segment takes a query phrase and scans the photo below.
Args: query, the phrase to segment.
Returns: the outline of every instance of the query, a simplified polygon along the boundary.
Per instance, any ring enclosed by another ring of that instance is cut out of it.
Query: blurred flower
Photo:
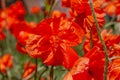
[[[84,34],[83,30],[76,24],[75,23],[70,21],[66,19],[58,18],[49,18],[47,19],[46,19],[39,23],[37,27],[33,30],[35,35],[34,35],[30,38],[28,40],[26,46],[27,51],[30,56],[34,58],[42,58],[43,62],[48,65],[52,65],[56,66],[59,65],[63,65],[67,68],[69,68],[73,65],[74,61],[76,61],[77,58],[78,60],[78,55],[76,53],[71,47],[72,46],[78,45],[80,42],[81,44],[82,38]]]
[[[117,59],[113,60],[109,67],[108,78],[110,80],[119,80],[120,78],[120,59]]]
[[[3,29],[4,19],[2,15],[2,11],[0,11],[0,40],[4,40],[6,36],[5,35],[3,32]]]
[[[5,34],[1,31],[0,32],[0,40],[4,40],[6,38]]]
[[[27,80],[31,78],[35,72],[36,68],[36,65],[29,61],[30,62],[26,62],[24,65],[24,71],[22,76],[22,80]]]
[[[120,1],[118,0],[113,0],[115,1],[110,1],[103,3],[106,4],[104,7],[105,12],[109,15],[112,16],[113,15],[117,16],[120,15],[120,9],[119,11],[120,5]]]
[[[31,8],[31,12],[32,14],[36,14],[40,13],[41,10],[40,7],[36,6],[34,6]]]
[[[9,29],[10,31],[14,36],[17,40],[17,42],[16,47],[18,51],[24,54],[26,54],[27,53],[25,47],[27,39],[32,35],[31,33],[33,28],[37,25],[33,23],[34,22],[29,23],[25,21],[16,21],[18,22],[14,22]]]
[[[66,14],[62,12],[59,11],[59,10],[55,10],[52,12],[52,16],[53,18],[57,18],[61,17],[66,18]]]
[[[17,2],[13,4],[8,7],[6,11],[8,17],[14,18],[18,20],[24,20],[24,17],[26,13],[26,11],[22,2],[20,1],[15,1]]]
[[[95,23],[92,13],[90,6],[88,2],[88,0],[69,0],[71,1],[67,0],[62,0],[63,4],[63,6],[66,6],[70,8],[71,11],[70,12],[71,17],[73,17],[74,21],[82,27],[85,32],[87,32],[92,29],[96,29],[94,28],[92,28],[96,26]],[[99,6],[98,5],[97,0],[94,0],[93,3],[96,16],[100,27],[104,24],[105,20],[104,21],[105,14],[101,7]],[[68,5],[69,3],[69,6]]]
[[[104,65],[104,53],[100,51],[99,52],[99,47],[96,46],[92,48],[92,50],[87,53],[84,57],[80,57],[75,63],[70,71],[70,72],[67,73],[63,80],[103,80]]]
[[[119,45],[120,47],[119,42],[120,44],[119,38],[120,40],[120,35],[118,34],[114,34],[113,35],[112,30],[108,31],[105,29],[101,31],[101,35],[104,41],[109,52],[109,57],[118,56],[120,56],[120,50],[119,50],[120,48]],[[99,47],[102,52],[103,48],[102,45],[98,37],[98,36],[95,35],[95,33],[93,34],[92,35],[93,46],[99,46]],[[85,53],[89,52],[90,50],[90,38],[88,33],[88,37],[87,35],[86,39],[84,43],[84,47],[83,45],[84,49],[83,47]]]
[[[8,69],[12,68],[13,64],[12,59],[13,59],[11,55],[9,53],[4,55],[0,58],[0,72],[5,73],[6,73],[8,68],[10,68]]]

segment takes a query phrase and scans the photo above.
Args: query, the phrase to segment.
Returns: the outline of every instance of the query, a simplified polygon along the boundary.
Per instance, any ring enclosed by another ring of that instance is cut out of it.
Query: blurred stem
[[[0,72],[1,77],[2,75],[2,80],[5,80],[5,78],[4,74]],[[0,67],[1,67],[1,66],[0,65]]]
[[[7,35],[6,42],[9,53],[13,53],[12,52],[9,40],[10,38],[9,32],[6,28],[6,37]]]
[[[51,66],[50,73],[50,80],[54,80],[54,66]]]
[[[47,17],[50,17],[52,11],[53,3],[54,5],[54,0],[51,0],[50,3],[50,7]]]
[[[48,70],[48,66],[45,66],[45,70],[44,68],[43,73],[42,71],[39,77],[39,80],[41,79],[43,74]]]
[[[90,5],[92,12],[96,25],[98,35],[103,47],[105,55],[105,60],[104,73],[104,80],[107,80],[108,66],[109,58],[107,48],[103,39],[101,35],[100,29],[99,26],[95,13],[93,5],[92,0],[89,0]]]
[[[48,13],[47,18],[50,17],[50,16],[56,5],[58,1],[59,0],[51,0],[50,4],[50,8]]]
[[[8,29],[6,27],[8,26],[6,18],[6,12],[5,11],[6,7],[5,0],[1,0],[2,6],[2,10],[3,8],[5,16],[4,18],[5,24],[4,26],[6,29],[5,33],[6,31],[6,37],[7,35],[6,41],[9,53],[13,53],[12,52],[9,41],[9,35],[10,37]]]
[[[38,59],[36,57],[35,62],[36,66],[35,77],[34,75],[35,80],[37,80],[37,75],[38,71],[37,73],[38,65]]]
[[[92,34],[92,27],[90,30],[90,49],[94,48],[93,47],[93,43]]]
[[[4,11],[6,7],[5,3],[5,0],[1,0],[2,8]]]

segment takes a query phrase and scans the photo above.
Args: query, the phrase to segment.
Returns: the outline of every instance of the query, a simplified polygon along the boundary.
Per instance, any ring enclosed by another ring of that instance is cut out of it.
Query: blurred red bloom
[[[114,60],[113,60],[109,67],[108,78],[110,80],[120,80],[120,59],[116,59]]]
[[[120,40],[119,42],[120,36],[119,34],[114,34],[113,35],[112,30],[108,31],[105,29],[101,31],[101,35],[103,39],[105,42],[106,46],[109,51],[109,57],[115,56],[119,56],[120,55],[120,51],[119,48],[120,50],[119,46]],[[98,36],[95,35],[95,32],[92,36],[93,45],[95,46],[99,46],[99,47],[102,52],[103,48],[102,45],[98,37]],[[85,52],[89,52],[90,50],[90,40],[89,33],[85,41],[84,46],[84,50]]]
[[[68,75],[67,73],[63,80],[103,80],[104,65],[104,53],[99,51],[99,49],[96,45],[95,47],[93,47],[91,51],[87,53],[84,57],[79,58],[75,63],[70,71],[69,73],[68,71]]]
[[[7,68],[10,68],[8,69],[12,68],[13,64],[12,59],[13,59],[11,55],[10,54],[7,54],[3,55],[0,59],[0,72],[5,73],[7,72]]]
[[[19,52],[26,54],[27,53],[25,48],[26,42],[29,37],[29,36],[33,35],[31,33],[33,28],[36,26],[35,24],[31,22],[32,23],[29,23],[25,21],[17,21],[13,23],[12,24],[9,29],[10,31],[14,36],[17,40],[17,42],[16,47]]]
[[[66,19],[58,18],[48,18],[50,19],[46,19],[39,23],[37,27],[34,30],[36,35],[34,35],[27,41],[26,48],[28,53],[31,57],[38,58],[42,58],[43,62],[48,65],[55,65],[53,66],[59,65],[63,65],[67,68],[70,68],[76,60],[77,58],[78,60],[78,56],[77,53],[70,47],[73,46],[78,45],[81,41],[84,34],[82,29],[76,24],[75,23],[70,21]]]
[[[118,16],[120,13],[120,9],[119,11],[120,5],[120,1],[119,0],[115,0],[113,1],[109,1],[103,4],[106,4],[104,7],[105,12],[109,15],[111,16],[114,15]]]
[[[88,2],[88,0],[62,0],[63,2],[63,6],[65,6],[65,2],[68,8],[68,3],[71,10],[70,15],[71,13],[71,17],[73,17],[76,23],[80,25],[86,33],[88,30],[95,29],[92,27],[95,27],[95,23],[94,19],[92,15],[92,12],[90,6]],[[104,18],[105,14],[101,8],[99,4],[99,7],[98,4],[97,0],[94,0],[93,2],[95,13],[100,27],[101,26],[103,25],[105,21]]]
[[[26,11],[22,2],[20,1],[15,1],[17,2],[9,6],[9,8],[7,8],[6,12],[8,16],[19,20],[24,20],[24,17],[26,13]]]
[[[5,39],[5,35],[2,30],[3,30],[3,28],[4,18],[2,16],[2,11],[0,11],[0,40],[1,40]]]
[[[33,6],[31,9],[31,13],[33,14],[37,14],[41,11],[40,7],[36,6]]]
[[[0,40],[4,40],[6,38],[5,34],[1,31],[0,32]]]
[[[23,80],[27,80],[31,78],[35,72],[36,68],[36,65],[31,62],[26,62],[24,65],[24,71],[22,77]]]
[[[52,16],[53,18],[57,18],[61,17],[66,18],[66,14],[62,12],[59,11],[59,10],[55,10],[52,12]]]

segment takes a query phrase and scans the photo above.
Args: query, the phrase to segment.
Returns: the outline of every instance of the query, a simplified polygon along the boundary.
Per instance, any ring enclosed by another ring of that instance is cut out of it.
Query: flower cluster
[[[58,66],[62,66],[65,70],[69,70],[65,75],[63,79],[64,80],[115,80],[119,80],[120,78],[120,68],[119,70],[120,64],[120,35],[118,34],[114,34],[113,31],[115,29],[107,29],[106,26],[112,27],[119,27],[115,25],[120,23],[120,10],[118,9],[120,6],[120,0],[61,0],[63,9],[65,7],[69,9],[69,11],[67,14],[58,10],[53,10],[56,2],[55,0],[50,0],[54,2],[51,2],[48,0],[48,6],[43,9],[35,6],[31,8],[31,13],[36,19],[39,15],[41,16],[42,15],[42,19],[38,21],[39,22],[35,21],[28,22],[25,18],[27,14],[27,12],[21,0],[17,0],[17,1],[5,9],[1,10],[0,11],[0,41],[7,40],[7,37],[9,37],[6,32],[9,32],[16,40],[16,48],[19,52],[23,54],[28,55],[31,59],[35,59],[36,60],[36,64],[35,64],[30,61],[24,64],[24,69],[22,74],[22,78],[23,80],[27,80],[32,79],[33,74],[37,75],[38,65],[37,59],[41,59],[42,64],[47,67],[52,66],[51,70],[54,70],[53,66],[57,67]],[[0,58],[0,71],[1,73],[5,73],[7,72],[7,68],[12,68],[13,64],[12,60],[12,56],[10,54],[6,54],[1,57]],[[51,74],[55,71],[50,71],[50,77],[52,77]],[[49,5],[50,6],[49,13],[48,11],[44,9],[48,9]],[[0,47],[1,52],[2,54],[2,47]],[[83,55],[79,54],[82,51]],[[43,73],[41,71],[41,75],[45,72],[44,70]]]

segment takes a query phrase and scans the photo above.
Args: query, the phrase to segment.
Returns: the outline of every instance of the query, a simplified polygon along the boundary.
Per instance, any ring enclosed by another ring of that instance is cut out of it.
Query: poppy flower
[[[13,59],[11,55],[9,53],[4,55],[0,58],[0,72],[5,73],[7,72],[7,68],[10,68],[8,69],[12,68],[13,64],[12,59]]]
[[[6,38],[5,34],[1,31],[0,32],[0,40],[4,40]]]
[[[44,63],[48,65],[52,65],[55,66],[59,65],[63,65],[67,68],[70,68],[72,64],[73,64],[76,59],[78,59],[78,55],[77,54],[71,47],[72,46],[78,45],[81,41],[84,34],[83,30],[75,23],[70,21],[66,19],[58,18],[49,18],[47,19],[46,19],[40,22],[37,27],[33,30],[35,35],[28,39],[26,46],[26,49],[29,55],[34,58],[42,58],[43,62]]]
[[[3,30],[3,26],[4,18],[2,16],[2,12],[0,10],[0,40],[1,40],[5,39],[5,35],[2,30]]]
[[[120,9],[119,11],[120,5],[120,1],[118,0],[114,0],[116,1],[112,1],[106,2],[106,5],[104,7],[105,12],[109,15],[112,16],[113,15],[118,16],[120,13]],[[105,4],[105,3],[104,2],[104,4]]]
[[[119,80],[120,78],[120,59],[114,59],[116,60],[112,60],[112,62],[109,67],[108,78],[110,80]]]
[[[33,28],[36,26],[35,24],[31,22],[32,23],[29,23],[25,21],[19,21],[12,23],[12,24],[9,29],[9,30],[14,36],[17,40],[17,42],[16,47],[18,51],[24,54],[26,54],[27,53],[25,48],[26,42],[29,37],[29,36],[33,35],[31,33]]]
[[[63,80],[103,80],[104,65],[104,53],[99,51],[99,47],[96,46],[92,48],[91,51],[88,52],[84,57],[80,57],[75,63],[70,71],[71,72],[68,72],[65,76]]]
[[[15,1],[17,2],[9,6],[7,10],[6,9],[7,16],[14,18],[18,20],[24,20],[24,15],[25,17],[26,12],[25,8],[22,2],[20,1]]]
[[[31,13],[33,14],[37,14],[41,11],[40,7],[36,6],[33,6],[31,9]]]
[[[23,80],[27,80],[31,78],[35,72],[36,68],[36,65],[30,62],[26,62],[24,65],[24,71],[22,77]]]
[[[90,6],[88,2],[88,0],[72,0],[68,1],[71,2],[69,4],[71,5],[69,7],[71,10],[70,14],[73,15],[70,17],[73,17],[76,23],[80,25],[83,29],[86,33],[87,32],[91,30],[91,29],[95,29],[92,27],[95,27],[95,23],[92,13]],[[96,0],[93,1],[95,13],[100,27],[104,24],[105,20],[104,21],[105,14],[103,10],[102,10],[100,6],[98,6],[98,4]],[[63,0],[63,4],[64,3],[64,0]],[[68,0],[65,1],[66,3]]]
[[[119,52],[119,46],[120,40],[119,42],[120,36],[119,34],[114,34],[113,35],[112,30],[108,31],[105,29],[101,31],[101,35],[104,41],[109,52],[109,57],[115,56],[116,54],[116,56],[120,55]],[[96,34],[94,34],[96,33],[92,34],[92,39],[94,47],[95,46],[99,46],[99,47],[102,52],[103,48],[101,42]],[[84,47],[83,48],[86,53],[90,51],[90,39],[89,35],[91,34],[88,33],[86,37],[85,44],[84,42]]]

